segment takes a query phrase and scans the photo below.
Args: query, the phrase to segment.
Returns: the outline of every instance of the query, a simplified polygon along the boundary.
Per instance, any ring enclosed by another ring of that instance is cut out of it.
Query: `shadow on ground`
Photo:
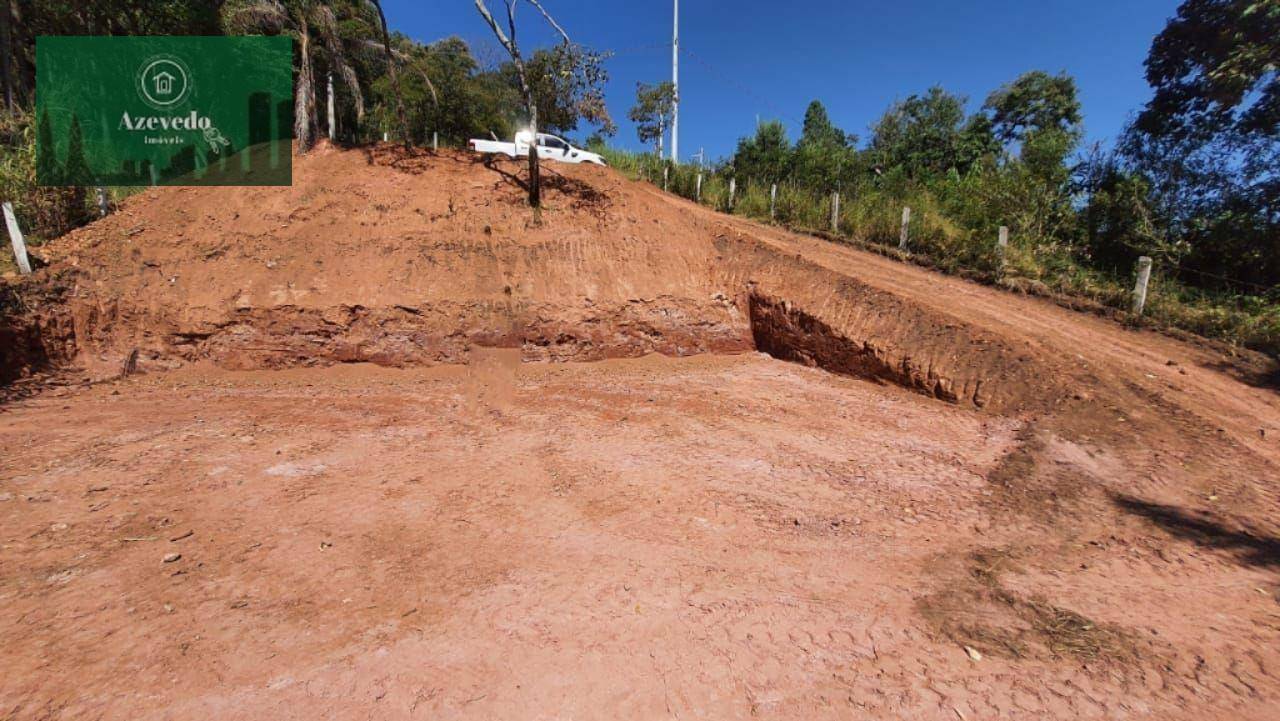
[[[1231,552],[1250,565],[1270,567],[1280,567],[1280,538],[1241,527],[1229,521],[1214,518],[1206,512],[1193,512],[1178,507],[1150,502],[1123,494],[1113,494],[1112,501],[1119,509],[1143,518],[1174,536],[1206,548]]]

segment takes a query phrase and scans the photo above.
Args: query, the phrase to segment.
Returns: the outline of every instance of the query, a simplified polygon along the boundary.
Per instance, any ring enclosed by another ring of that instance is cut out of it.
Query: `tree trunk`
[[[312,116],[314,112],[314,105],[311,61],[309,43],[309,29],[304,15],[299,15],[300,49],[300,64],[295,101],[295,124],[294,131],[297,144],[294,152],[301,154],[309,150],[312,144]]]
[[[477,10],[510,55],[518,76],[530,118],[529,179],[529,203],[537,211],[540,207],[540,179],[537,137],[538,122],[536,105],[533,93],[528,81],[526,68],[515,40],[515,0],[507,0],[506,4],[508,24],[511,33],[509,38],[501,29],[486,6],[484,0],[474,0]],[[528,0],[561,35],[564,39],[566,44],[570,43],[569,37],[544,9],[538,0]]]
[[[4,0],[0,8],[0,57],[2,61],[3,85],[4,101],[6,110],[13,113],[15,104],[12,62],[14,56],[11,26],[11,0]]]
[[[394,59],[390,44],[387,24],[385,16],[380,0],[372,0],[379,14],[382,39],[387,60],[388,72],[396,102],[397,117],[405,149],[411,148],[411,139],[409,133],[405,110],[402,98]]]
[[[512,51],[512,57],[521,85],[530,119],[529,178],[529,202],[532,208],[540,208],[540,175],[537,140],[538,128],[537,110],[532,89],[527,80],[526,67],[518,51]]]
[[[527,97],[527,104],[529,108],[530,116],[531,145],[529,151],[529,202],[532,208],[540,208],[540,172],[537,139],[537,110],[530,91]],[[523,81],[523,68],[521,68],[521,76]]]

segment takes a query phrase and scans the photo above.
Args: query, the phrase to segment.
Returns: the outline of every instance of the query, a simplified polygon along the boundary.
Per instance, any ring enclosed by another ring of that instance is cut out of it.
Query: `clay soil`
[[[19,719],[652,719],[659,718],[1040,719],[1275,719],[1280,702],[1280,406],[1266,359],[1187,342],[923,270],[885,257],[717,214],[601,169],[553,167],[548,207],[537,220],[520,203],[519,166],[448,154],[406,156],[388,147],[348,152],[325,147],[298,162],[292,189],[151,189],[105,219],[52,243],[36,278],[10,284],[0,329],[6,373],[0,429],[0,717]]]

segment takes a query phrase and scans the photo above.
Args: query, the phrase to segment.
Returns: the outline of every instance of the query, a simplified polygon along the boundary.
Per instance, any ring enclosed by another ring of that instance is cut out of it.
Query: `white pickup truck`
[[[551,160],[567,163],[591,163],[599,165],[607,165],[600,155],[577,148],[561,138],[549,134],[537,133],[537,151],[539,160]],[[503,154],[512,158],[527,157],[532,136],[527,130],[516,133],[513,143],[479,139],[470,139],[468,145],[473,151],[484,154]]]

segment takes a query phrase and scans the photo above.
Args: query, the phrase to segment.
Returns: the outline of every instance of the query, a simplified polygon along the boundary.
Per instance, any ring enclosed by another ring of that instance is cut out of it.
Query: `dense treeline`
[[[1109,271],[1127,271],[1141,254],[1152,257],[1186,283],[1216,290],[1280,295],[1280,82],[1274,69],[1280,60],[1280,25],[1266,40],[1271,66],[1261,65],[1232,85],[1236,100],[1223,100],[1228,91],[1214,85],[1226,72],[1237,72],[1263,50],[1242,43],[1237,55],[1223,52],[1213,65],[1203,66],[1205,54],[1190,48],[1204,32],[1206,46],[1235,35],[1219,13],[1210,29],[1186,16],[1207,2],[1189,2],[1153,47],[1147,68],[1157,94],[1125,131],[1116,149],[1082,148],[1082,114],[1074,79],[1033,71],[992,92],[978,112],[966,116],[967,99],[935,87],[891,106],[872,127],[865,143],[832,124],[822,104],[816,100],[807,108],[800,137],[792,143],[780,122],[763,122],[719,168],[747,185],[780,185],[821,195],[839,190],[848,199],[869,195],[911,199],[938,212],[981,246],[1003,225],[1035,251],[1068,251],[1074,260]]]
[[[1280,0],[1186,0],[1152,46],[1145,71],[1154,93],[1113,148],[1083,147],[1082,111],[1074,79],[1064,74],[1029,72],[992,92],[972,114],[966,99],[936,86],[895,103],[860,138],[834,124],[819,100],[809,104],[798,139],[789,139],[782,123],[766,122],[705,173],[702,201],[724,205],[730,177],[738,184],[737,212],[769,218],[768,188],[777,183],[776,220],[817,229],[829,226],[831,192],[841,193],[840,232],[874,242],[896,244],[902,206],[912,207],[912,247],[945,268],[976,270],[1087,294],[1121,305],[1136,257],[1144,254],[1157,260],[1157,307],[1203,309],[1180,325],[1275,347],[1280,339]],[[0,129],[0,195],[15,201],[24,225],[38,238],[55,236],[88,219],[84,189],[35,187],[34,146],[40,123],[32,116],[35,36],[46,34],[284,34],[295,38],[295,133],[299,150],[328,133],[324,108],[327,80],[332,75],[338,111],[334,131],[341,143],[361,144],[389,136],[424,146],[436,132],[443,144],[459,145],[469,137],[509,137],[525,120],[522,92],[511,60],[495,51],[482,59],[458,37],[423,44],[391,30],[384,40],[379,3],[364,0],[0,0],[5,112]],[[544,131],[580,135],[613,128],[598,94],[605,78],[599,67],[585,85],[567,45],[526,53],[525,64]],[[674,90],[666,83],[641,87],[632,114],[642,141],[661,148]],[[663,176],[656,157],[611,157],[656,181]],[[672,190],[694,196],[696,169],[668,167]],[[1011,229],[1011,248],[997,256],[993,242],[1001,225]]]

